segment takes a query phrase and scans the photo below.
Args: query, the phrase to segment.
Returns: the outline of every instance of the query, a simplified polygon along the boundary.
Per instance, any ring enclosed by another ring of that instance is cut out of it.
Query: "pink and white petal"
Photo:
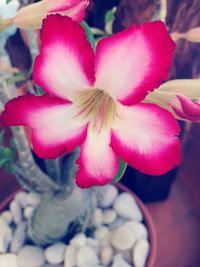
[[[161,81],[167,78],[169,70],[172,60],[172,56],[175,46],[164,25],[161,21],[157,21],[153,22],[148,22],[140,26],[133,26],[125,30],[110,37],[102,39],[97,46],[95,66],[96,70],[96,87],[106,90],[110,95],[125,105],[131,105],[139,102],[145,98],[149,91],[152,91],[160,85]]]
[[[48,5],[48,13],[58,13],[62,15],[66,15],[74,20],[78,22],[81,22],[84,18],[86,9],[89,3],[89,1],[87,0],[53,0],[55,1],[49,0],[45,0],[45,1]]]
[[[111,146],[116,154],[118,154],[122,159],[133,167],[146,174],[153,175],[162,175],[180,163],[180,142],[177,136],[180,130],[176,121],[172,115],[167,111],[153,104],[138,104],[131,107],[119,106],[119,118],[112,130],[111,141]]]
[[[172,104],[171,106],[173,110],[178,116],[179,117],[185,120],[196,121],[200,121],[200,101],[197,101],[189,99],[187,97],[180,95],[176,95],[177,101],[175,105]]]
[[[110,132],[103,130],[99,133],[90,128],[89,128],[87,136],[84,143],[82,144],[80,154],[80,158],[76,161],[79,165],[79,169],[77,173],[76,180],[77,185],[83,188],[87,188],[93,186],[98,185],[102,186],[108,183],[113,179],[117,172],[119,167],[119,163],[117,155],[113,151],[111,147],[109,146],[110,142]]]
[[[87,40],[84,30],[80,25],[66,16],[56,15],[50,15],[43,21],[42,34],[42,42],[40,54],[35,61],[33,72],[33,78],[35,82],[47,92],[53,95],[66,99],[71,99],[76,92],[87,90],[94,83],[94,54],[90,44]]]
[[[81,121],[74,117],[75,111],[72,104],[61,99],[47,95],[37,96],[30,94],[31,95],[21,96],[10,101],[5,106],[5,110],[2,115],[2,120],[4,124],[13,126],[17,125],[21,125],[29,127],[32,129],[32,142],[34,150],[39,157],[49,159],[57,157],[67,151],[69,152],[73,150],[76,146],[81,144],[85,138],[87,130],[87,126]]]

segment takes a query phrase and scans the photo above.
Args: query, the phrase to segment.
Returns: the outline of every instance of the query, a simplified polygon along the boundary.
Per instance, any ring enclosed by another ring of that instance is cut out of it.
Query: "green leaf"
[[[5,148],[4,151],[4,157],[8,160],[13,160],[14,154],[11,148]]]
[[[84,21],[82,21],[81,24],[81,26],[85,29],[86,35],[88,39],[88,40],[90,43],[94,51],[95,51],[96,48],[94,35],[93,34],[88,24]]]
[[[0,133],[0,145],[2,145],[3,144],[5,131],[3,129]]]
[[[40,95],[44,95],[45,93],[42,88],[36,85],[36,94],[40,96]]]
[[[112,183],[115,183],[119,181],[123,176],[126,170],[127,164],[128,163],[126,163],[120,159],[120,166],[118,171],[116,175],[112,181]]]
[[[6,164],[5,168],[5,172],[9,174],[11,174],[13,170],[13,168],[11,164]]]
[[[8,163],[8,159],[4,158],[2,159],[0,159],[0,167],[2,167],[6,164]]]
[[[10,147],[15,153],[16,151],[16,143],[14,138],[11,138],[10,143]]]
[[[6,0],[6,4],[8,4],[13,0]]]
[[[96,44],[97,46],[98,42],[104,38],[106,38],[102,36],[100,37],[99,37],[95,39]]]

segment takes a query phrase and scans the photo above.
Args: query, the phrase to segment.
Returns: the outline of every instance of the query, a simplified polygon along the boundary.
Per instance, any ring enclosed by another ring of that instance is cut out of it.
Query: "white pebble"
[[[117,216],[116,212],[114,210],[110,209],[109,209],[103,212],[103,224],[107,224],[108,225],[114,222]]]
[[[146,239],[142,239],[138,241],[137,242],[135,246],[134,245],[132,257],[133,261],[135,267],[143,267],[145,266],[147,257],[148,257],[150,246],[147,240]]]
[[[28,246],[25,246],[19,251],[18,256],[18,262],[20,266],[21,267],[41,267],[45,262],[44,252],[41,248],[34,246],[26,245]]]
[[[29,219],[32,215],[35,209],[35,208],[31,206],[27,206],[24,210],[24,218]]]
[[[5,253],[7,250],[12,238],[12,233],[11,229],[5,221],[1,218],[0,219],[0,253]]]
[[[71,245],[70,245],[66,247],[64,258],[64,267],[74,267],[76,264],[76,258],[77,248]]]
[[[17,256],[14,254],[8,253],[10,254],[6,254],[0,255],[0,267],[19,267],[17,259]]]
[[[41,266],[44,267],[63,267],[63,265],[57,265],[53,264],[45,263],[46,264]]]
[[[5,211],[1,213],[1,218],[4,219],[7,224],[11,224],[12,222],[12,218],[13,220],[12,215],[10,211]]]
[[[77,234],[72,240],[71,238],[70,245],[76,246],[74,247],[79,247],[87,245],[86,244],[87,239],[85,235],[86,234],[81,233],[79,234]]]
[[[131,249],[129,250],[124,250],[114,249],[114,254],[121,254],[123,258],[127,263],[132,264],[132,250]]]
[[[24,192],[20,192],[16,194],[18,195],[15,196],[15,200],[19,203],[22,208],[25,208],[27,205],[27,196],[28,194]]]
[[[118,228],[118,227],[123,225],[123,224],[127,222],[127,220],[126,219],[121,217],[117,217],[115,221],[109,225],[109,229],[114,230]]]
[[[58,244],[54,244],[48,247],[45,251],[45,257],[48,263],[53,264],[59,264],[63,262],[64,260],[64,255],[66,247],[66,245],[62,243],[56,243]]]
[[[21,249],[24,244],[26,237],[26,224],[27,223],[23,222],[19,224],[16,229],[13,235],[13,237],[11,243],[10,250],[12,253],[16,253]]]
[[[108,185],[101,188],[102,191],[101,192],[101,198],[99,202],[99,206],[105,208],[110,207],[112,205],[118,194],[118,191],[116,187],[112,185]]]
[[[122,225],[113,232],[111,239],[111,244],[112,244],[114,248],[121,250],[127,250],[131,249],[136,241],[136,239],[130,228],[129,228],[124,225]]]
[[[108,245],[109,246],[104,246],[101,251],[100,254],[101,263],[107,266],[111,263],[113,254],[113,249],[112,247]]]
[[[123,258],[121,254],[118,254],[114,256],[113,263],[111,266],[112,267],[132,267],[131,265],[126,262]]]
[[[88,237],[87,240],[87,242],[86,242],[88,246],[89,246],[96,249],[97,247],[98,249],[99,244],[98,240],[97,240],[93,238]]]
[[[138,221],[142,221],[143,217],[141,212],[135,200],[132,196],[132,195],[126,192],[120,194],[115,201],[113,206],[115,211],[119,214],[118,215],[127,219],[137,220]]]
[[[19,224],[22,220],[22,214],[21,207],[20,207],[18,202],[16,201],[12,201],[14,202],[11,202],[10,206],[10,210],[12,214],[13,218],[13,221],[16,223],[14,224]]]
[[[39,205],[41,201],[41,195],[38,193],[32,192],[28,194],[27,197],[27,204],[31,206],[35,206],[34,207]]]
[[[54,265],[50,264],[46,263],[47,264],[42,265],[42,267],[63,267],[63,265],[56,265],[52,264]]]
[[[147,239],[148,237],[148,233],[147,229],[144,224],[141,223],[137,221],[128,221],[125,225],[125,226],[130,228],[132,232],[136,239],[137,240],[144,238]]]
[[[93,214],[92,220],[92,224],[93,224],[97,227],[102,225],[103,216],[102,211],[102,210],[98,208],[96,209],[95,210]]]
[[[102,226],[98,228],[97,228],[95,232],[94,231],[94,236],[96,240],[98,240],[101,246],[104,246],[108,244],[110,239],[110,234],[109,230],[106,226]]]
[[[76,261],[77,267],[87,267],[91,266],[91,267],[99,264],[99,260],[97,255],[93,249],[90,247],[87,246],[79,248],[79,249],[77,253],[77,263]]]

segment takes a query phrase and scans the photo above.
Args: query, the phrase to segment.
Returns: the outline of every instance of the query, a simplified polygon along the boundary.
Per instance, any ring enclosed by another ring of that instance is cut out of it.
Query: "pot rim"
[[[115,185],[119,190],[127,192],[131,194],[136,201],[142,212],[144,217],[144,220],[146,224],[148,231],[149,235],[148,237],[150,244],[150,249],[148,257],[146,261],[146,263],[145,267],[154,267],[156,257],[157,249],[157,239],[155,227],[152,217],[149,211],[143,202],[139,199],[137,195],[128,188],[120,183],[116,183]],[[1,212],[6,209],[9,204],[14,198],[17,193],[23,191],[23,189],[22,188],[18,188],[15,190],[0,203],[0,212]]]

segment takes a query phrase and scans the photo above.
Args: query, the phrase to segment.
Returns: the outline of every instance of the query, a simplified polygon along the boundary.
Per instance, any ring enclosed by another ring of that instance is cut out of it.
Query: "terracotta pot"
[[[125,191],[130,193],[136,201],[141,210],[143,214],[144,219],[144,223],[145,223],[148,230],[150,246],[150,250],[149,255],[147,259],[147,262],[145,267],[155,267],[154,263],[155,263],[156,254],[157,250],[157,241],[155,227],[151,216],[148,210],[144,204],[142,202],[133,192],[123,185],[118,183],[116,185],[120,191]],[[9,204],[18,192],[23,190],[15,188],[17,189],[11,194],[1,203],[0,204],[0,212],[1,212],[6,209],[9,205]]]

